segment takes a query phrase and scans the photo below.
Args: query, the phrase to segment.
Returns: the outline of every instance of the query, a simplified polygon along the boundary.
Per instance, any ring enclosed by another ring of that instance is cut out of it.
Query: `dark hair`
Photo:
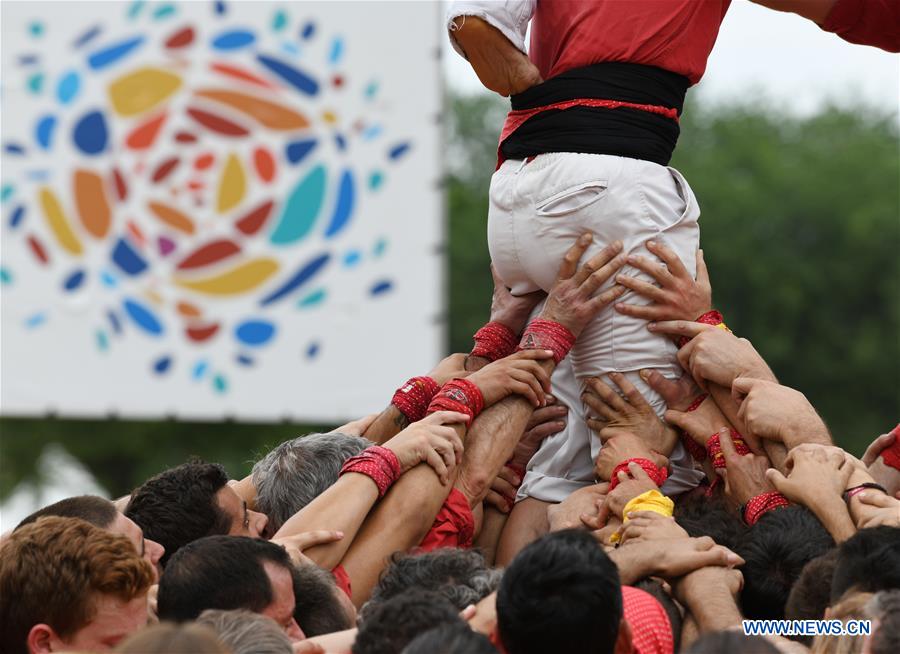
[[[419,634],[445,624],[465,624],[458,614],[457,610],[447,599],[435,592],[415,589],[380,604],[367,618],[360,627],[351,654],[398,654]]]
[[[878,625],[871,637],[870,646],[871,654],[896,654],[900,649],[900,590],[878,592],[870,603],[872,617],[878,620]]]
[[[805,506],[793,505],[765,513],[749,532],[749,538],[737,548],[737,553],[746,561],[742,569],[744,585],[740,595],[744,616],[749,619],[784,619],[786,604],[791,588],[798,579],[804,566],[812,560],[834,547],[834,541],[822,524]]]
[[[228,483],[228,475],[220,464],[191,461],[165,471],[149,479],[132,493],[125,514],[143,530],[145,536],[163,545],[165,553],[159,562],[164,566],[179,549],[191,542],[206,536],[229,533],[232,519],[218,506],[216,493]]]
[[[685,529],[691,537],[709,536],[717,543],[735,551],[747,537],[748,528],[745,523],[728,509],[722,496],[718,494],[707,498],[704,492],[695,491],[690,493],[687,497],[680,497],[674,512],[674,517],[678,525]]]
[[[829,550],[824,554],[812,560],[804,566],[798,579],[791,589],[785,605],[785,618],[793,620],[823,619],[826,610],[829,605],[832,580],[839,550],[835,547]],[[812,636],[798,636],[789,637],[805,644],[812,644]]]
[[[831,601],[835,604],[850,588],[856,591],[871,592],[900,588],[900,527],[880,526],[861,530],[840,545],[831,588]]]
[[[433,629],[419,635],[402,650],[402,654],[496,654],[496,650],[487,637],[473,630],[466,624],[453,623]]]
[[[37,510],[22,520],[15,529],[17,529],[34,522],[39,518],[47,516],[78,518],[102,529],[106,529],[114,522],[117,512],[114,504],[105,498],[91,495],[83,495],[64,499]]]
[[[497,598],[498,628],[503,645],[510,654],[527,654],[553,651],[611,653],[615,646],[623,613],[623,602],[618,569],[588,532],[577,530],[564,530],[547,535],[528,545],[518,554],[504,573]]]
[[[683,622],[683,617],[681,611],[675,601],[665,590],[660,582],[650,578],[645,578],[631,585],[634,587],[640,589],[654,597],[659,603],[667,615],[672,634],[673,642],[677,644],[681,641]]]
[[[399,552],[394,554],[373,591],[371,598],[364,606],[362,612],[363,617],[373,610],[377,605],[412,588],[436,591],[448,599],[459,610],[476,603],[496,590],[499,585],[502,572],[487,566],[482,553],[476,550],[449,548],[443,548],[431,552],[410,554]]]
[[[691,644],[684,654],[720,654],[724,652],[731,654],[779,654],[779,649],[763,637],[752,635],[748,636],[738,631],[719,631],[704,634]]]
[[[337,596],[338,589],[332,574],[312,564],[292,566],[293,590],[296,604],[293,614],[297,623],[307,637],[322,635],[351,628],[354,626]]]
[[[205,609],[245,609],[259,613],[270,605],[274,597],[270,580],[263,566],[266,561],[291,569],[293,564],[284,548],[265,540],[235,536],[210,536],[195,541],[181,548],[170,560],[160,580],[158,592],[158,615],[161,620],[186,621],[196,619]]]

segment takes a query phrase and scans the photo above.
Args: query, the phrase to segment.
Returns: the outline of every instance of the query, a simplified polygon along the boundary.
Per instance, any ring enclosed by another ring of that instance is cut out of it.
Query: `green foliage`
[[[715,301],[736,333],[749,338],[770,363],[782,382],[804,391],[826,419],[840,444],[859,455],[872,437],[889,429],[900,416],[898,365],[900,359],[900,160],[897,130],[891,118],[872,111],[829,108],[809,118],[790,117],[755,106],[691,107],[686,110],[678,152],[673,163],[689,180],[702,207],[702,245],[711,274]],[[255,455],[286,438],[320,429],[312,426],[4,419],[0,423],[0,496],[5,496],[17,482],[34,474],[34,463],[46,443],[56,441],[85,463],[112,494],[124,493],[150,475],[194,455],[224,463],[233,476],[246,474]],[[492,288],[486,239],[488,188],[495,162],[497,138],[507,104],[497,97],[452,98],[447,140],[449,222],[449,306],[451,351],[468,351],[471,335],[487,318]]]

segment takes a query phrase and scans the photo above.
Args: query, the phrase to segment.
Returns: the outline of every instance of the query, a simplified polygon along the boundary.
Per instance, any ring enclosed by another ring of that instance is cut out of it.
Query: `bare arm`
[[[750,0],[754,3],[773,10],[795,14],[819,24],[823,23],[837,0]]]

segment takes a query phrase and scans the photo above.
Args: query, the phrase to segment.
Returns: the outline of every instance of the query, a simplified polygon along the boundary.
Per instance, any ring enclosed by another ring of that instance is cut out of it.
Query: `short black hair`
[[[402,595],[393,598],[379,605],[365,620],[359,628],[355,642],[352,648],[352,654],[398,654],[419,634],[445,624],[465,624],[455,607],[445,598],[436,592],[414,589]]]
[[[102,529],[110,527],[115,520],[117,513],[115,506],[112,502],[102,497],[91,495],[82,495],[64,499],[35,511],[20,522],[15,529],[17,529],[34,522],[41,517],[50,516],[78,518]]]
[[[676,602],[664,588],[661,582],[651,578],[646,578],[632,584],[632,586],[649,594],[657,600],[665,612],[668,618],[674,644],[680,643],[681,639],[684,618],[680,609]]]
[[[349,629],[356,625],[350,623],[350,619],[336,594],[339,590],[332,574],[314,564],[292,565],[292,574],[293,590],[296,604],[293,614],[296,622],[307,637],[312,637]]]
[[[729,630],[706,633],[693,642],[683,654],[720,654],[724,652],[731,654],[779,654],[779,649],[763,637],[752,635],[748,636],[738,631]]]
[[[820,521],[805,507],[797,505],[786,507],[765,513],[749,531],[749,537],[735,550],[745,561],[742,571],[744,579],[741,600],[744,616],[749,619],[783,619],[785,614],[785,607],[791,588],[799,578],[803,567],[812,560],[822,555],[836,544]]]
[[[406,648],[402,650],[402,654],[496,654],[497,651],[486,636],[473,630],[465,623],[453,623],[432,629],[416,637]]]
[[[718,544],[735,551],[747,537],[748,528],[742,520],[729,510],[722,495],[717,494],[707,498],[704,491],[695,490],[679,498],[674,511],[674,520],[692,537],[709,536]]]
[[[201,538],[181,548],[170,560],[160,580],[158,592],[158,613],[160,620],[185,621],[196,619],[205,609],[244,609],[259,613],[272,603],[274,595],[270,580],[264,568],[264,563],[270,562],[291,570],[292,564],[285,549],[268,541],[246,537],[221,535]]]
[[[861,530],[840,545],[837,563],[832,581],[831,594],[832,604],[836,603],[848,590],[871,592],[900,588],[900,527],[880,526]]]
[[[194,460],[164,471],[148,480],[133,492],[124,514],[141,527],[145,536],[159,543],[166,549],[160,563],[164,566],[181,547],[206,536],[228,533],[231,527],[231,519],[218,505],[215,494],[228,483],[228,476],[224,468],[218,464]]]
[[[503,645],[510,654],[536,654],[552,651],[610,653],[614,650],[623,614],[623,601],[619,575],[615,565],[589,533],[574,529],[551,533],[526,546],[516,557],[504,573],[497,598],[498,628]]]
[[[839,550],[836,546],[824,554],[812,560],[804,566],[798,579],[791,589],[785,607],[785,618],[791,620],[808,620],[823,619],[830,602],[830,595],[833,576],[837,561]],[[795,635],[788,638],[810,645],[813,640],[813,636],[805,636]]]

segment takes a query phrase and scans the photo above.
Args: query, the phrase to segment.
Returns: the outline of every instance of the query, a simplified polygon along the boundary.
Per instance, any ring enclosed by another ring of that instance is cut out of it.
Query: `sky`
[[[759,97],[797,114],[810,114],[829,101],[842,105],[863,101],[897,113],[900,108],[900,55],[885,52],[879,49],[847,43],[835,35],[824,32],[812,22],[797,16],[770,10],[745,0],[735,0],[727,13],[703,80],[691,92],[705,101],[726,102],[748,97]],[[466,62],[445,41],[444,71],[449,88],[454,91],[468,93],[486,92]]]

